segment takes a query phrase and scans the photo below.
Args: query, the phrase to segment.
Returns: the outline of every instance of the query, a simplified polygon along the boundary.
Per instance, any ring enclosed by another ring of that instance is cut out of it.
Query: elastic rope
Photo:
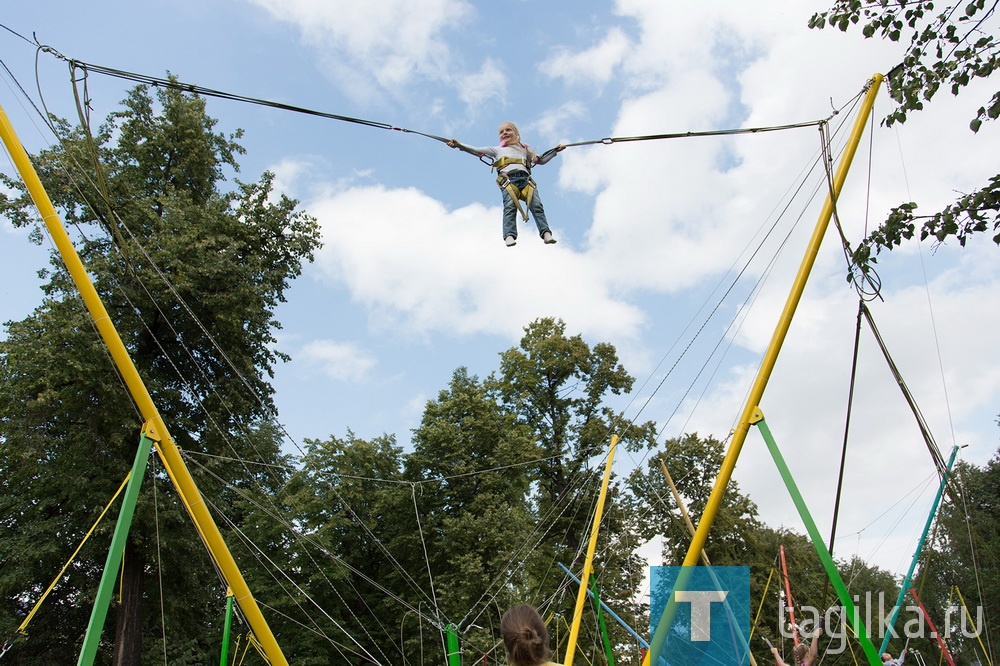
[[[131,476],[131,472],[129,470],[121,484],[90,529],[85,535],[76,549],[26,617],[15,633],[25,635],[25,629],[39,609],[42,603],[58,583],[68,568],[75,559],[86,542],[96,529],[99,524],[114,502],[125,488]]]
[[[758,607],[758,609],[750,629],[749,639],[753,639],[753,634],[757,627],[766,597],[767,592],[775,570],[773,565],[770,570],[768,578],[761,596],[761,602]]]
[[[842,494],[845,471],[848,440],[857,375],[861,329],[863,313],[863,301],[861,301],[856,319],[856,328],[847,409],[846,415],[841,456],[830,537],[828,544],[829,554],[833,555]],[[826,607],[827,598],[830,582],[827,577],[822,597],[824,607]]]
[[[94,64],[66,57],[53,48],[36,43],[39,49],[67,62],[72,70],[76,68],[157,87],[166,87],[203,96],[242,102],[375,128],[423,136],[447,144],[449,139],[436,135],[383,122],[331,113],[279,102],[217,90],[172,79],[167,79]],[[562,144],[567,147],[655,140],[762,133],[809,127],[824,123],[840,111],[836,108],[831,115],[825,119],[759,127],[667,133],[634,136],[612,137]],[[541,158],[554,154],[556,147],[542,153]]]
[[[862,301],[862,311],[894,378],[899,386],[907,403],[914,415],[919,429],[939,474],[943,475],[947,474],[946,464],[938,446],[914,398],[910,392],[898,368],[892,358],[867,306]]]
[[[816,126],[825,123],[827,119],[813,120],[779,125],[743,128],[680,132],[618,137],[612,137],[562,144],[565,148],[598,144],[609,145],[616,143],[685,138],[763,133]],[[539,157],[543,157],[555,149],[551,149]]]

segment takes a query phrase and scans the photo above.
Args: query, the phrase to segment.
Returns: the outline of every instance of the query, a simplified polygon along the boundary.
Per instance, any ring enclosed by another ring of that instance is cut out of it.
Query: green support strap
[[[751,425],[756,425],[765,439],[769,451],[804,524],[831,583],[834,587],[845,611],[846,620],[854,631],[871,666],[881,666],[882,662],[879,654],[869,637],[865,626],[841,577],[834,561],[826,546],[783,457],[780,452],[772,435],[764,420],[762,412],[757,408],[751,421]]]
[[[602,605],[598,593],[598,588],[596,578],[592,573],[590,577],[592,588],[592,599],[595,603],[596,615],[601,633],[608,666],[615,666],[611,641],[607,629],[602,610]]]
[[[228,657],[230,645],[230,640],[233,612],[234,597],[231,589],[227,589],[227,597],[223,638],[220,659],[220,666],[226,666],[228,661]]]
[[[92,666],[95,660],[103,629],[116,582],[127,538],[152,445],[154,441],[147,437],[144,430],[142,434],[121,508],[92,612],[78,661],[78,666]]]
[[[446,632],[447,644],[447,656],[448,666],[461,666],[461,652],[459,646],[459,642],[457,628],[454,624],[448,624]]]

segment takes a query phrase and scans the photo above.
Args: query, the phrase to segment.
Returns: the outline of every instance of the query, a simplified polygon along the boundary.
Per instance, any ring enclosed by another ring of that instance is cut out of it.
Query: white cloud
[[[455,74],[460,65],[445,39],[446,33],[462,24],[473,11],[471,5],[463,0],[388,0],[367,3],[348,0],[250,0],[277,18],[297,26],[305,42],[321,54],[326,69],[350,96],[364,102],[386,95],[401,96],[428,81],[449,83],[462,91],[465,84],[474,83],[499,85],[502,75],[488,59],[478,73],[469,75]],[[481,102],[483,91],[480,86],[475,102]]]
[[[272,200],[283,194],[292,198],[300,196],[297,192],[302,183],[302,179],[307,175],[312,166],[311,160],[303,159],[285,159],[268,168],[275,176],[273,184]]]
[[[564,127],[568,125],[570,120],[586,117],[586,107],[582,102],[570,101],[562,104],[544,113],[539,120],[533,123],[532,127],[536,129],[540,135],[556,141],[565,141],[566,137],[562,133]]]
[[[505,101],[507,91],[506,78],[501,69],[499,63],[492,59],[487,59],[478,72],[458,77],[459,81],[457,89],[460,100],[469,107],[477,108],[489,101]]]
[[[356,382],[366,379],[371,369],[375,367],[376,361],[372,356],[351,343],[338,342],[330,340],[315,340],[303,346],[297,354],[298,360],[303,366],[316,368],[326,376],[337,381],[348,382]]]
[[[354,300],[364,303],[377,327],[393,326],[417,335],[432,333],[448,335],[499,334],[518,340],[524,323],[543,316],[561,316],[573,330],[582,330],[600,339],[631,340],[645,319],[634,305],[613,295],[608,288],[606,270],[564,243],[550,247],[542,244],[533,226],[521,225],[518,245],[507,249],[501,239],[501,210],[476,204],[449,211],[441,203],[412,188],[363,187],[346,190],[308,204],[307,209],[321,221],[325,245],[316,258],[320,272],[328,279],[344,284]]]
[[[574,53],[565,48],[559,49],[557,53],[539,65],[540,70],[551,78],[562,79],[571,84],[584,84],[602,86],[609,82],[633,45],[630,39],[620,28],[612,27],[607,32],[601,42],[583,51]]]

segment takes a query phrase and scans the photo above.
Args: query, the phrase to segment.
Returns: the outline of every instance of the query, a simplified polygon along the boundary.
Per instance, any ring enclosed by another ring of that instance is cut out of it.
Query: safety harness
[[[528,222],[528,215],[525,208],[530,208],[531,203],[536,186],[530,174],[530,163],[523,158],[502,157],[493,162],[492,167],[498,171],[497,183],[501,190],[505,190],[510,196],[524,221]],[[528,176],[526,184],[521,188],[514,184],[507,175],[500,170],[512,164],[523,166]],[[526,203],[524,209],[518,200],[522,200]]]

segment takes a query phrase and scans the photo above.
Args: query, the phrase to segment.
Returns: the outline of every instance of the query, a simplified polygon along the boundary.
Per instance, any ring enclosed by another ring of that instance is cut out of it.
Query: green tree
[[[539,448],[540,457],[535,469],[537,487],[533,501],[542,540],[538,543],[529,566],[536,594],[559,594],[551,609],[571,619],[576,595],[576,585],[569,583],[557,562],[579,572],[588,541],[595,500],[599,494],[606,456],[612,435],[619,435],[621,448],[637,452],[655,443],[655,426],[652,422],[633,424],[619,418],[606,401],[613,395],[628,394],[634,381],[619,361],[615,347],[607,343],[587,344],[580,335],[568,336],[564,321],[544,317],[528,325],[518,347],[502,352],[499,372],[494,377],[501,401],[531,433]],[[622,503],[624,489],[619,480],[614,479],[609,490],[595,565],[602,598],[614,608],[627,609],[626,616],[636,615],[635,594],[640,584],[645,564],[634,554],[640,543],[624,511],[615,509]],[[578,645],[601,646],[592,624],[584,625]],[[611,627],[615,644],[627,644],[632,641],[616,626]]]
[[[297,202],[275,194],[271,173],[224,191],[225,174],[237,171],[238,137],[216,133],[202,99],[167,87],[151,92],[140,85],[94,136],[61,120],[54,123],[60,143],[33,158],[39,175],[66,222],[78,230],[78,252],[178,445],[187,452],[278,462],[278,433],[267,425],[274,411],[269,379],[282,354],[274,349],[274,309],[320,242],[316,221],[296,208]],[[82,537],[128,471],[138,442],[139,419],[59,258],[53,255],[41,304],[25,320],[6,323],[7,336],[0,346],[0,464],[5,489],[0,502],[5,544],[0,581],[0,630],[10,632]],[[194,530],[174,501],[159,502],[161,526],[176,527],[169,541],[158,540],[151,484],[147,481],[125,551],[122,604],[113,609],[117,634],[101,650],[117,664],[139,664],[144,652],[163,658],[161,642],[142,638],[162,635],[158,613],[143,613],[143,605],[159,598],[157,567],[162,567],[171,593],[187,598],[167,620],[167,653],[171,663],[203,663],[216,652],[224,593],[207,557]],[[16,646],[18,663],[53,663],[52,645],[69,655],[79,647],[112,525],[103,525],[31,627],[31,639]],[[236,465],[207,465],[197,482],[223,513],[231,507],[231,484],[249,484],[264,498],[284,480],[271,472],[248,475]],[[0,212],[17,225],[35,225],[36,215],[20,181],[5,175],[1,178],[12,195],[0,195]]]
[[[289,573],[299,592],[283,601],[279,607],[283,615],[295,619],[281,628],[290,661],[299,664],[351,664],[404,663],[400,641],[400,621],[417,603],[410,604],[416,571],[409,568],[398,542],[415,531],[410,490],[402,475],[403,455],[393,436],[383,436],[365,441],[349,431],[346,437],[306,441],[307,449],[299,467],[279,495],[289,524],[281,532],[287,542],[274,553],[287,561],[282,570]],[[260,516],[262,529],[274,523],[270,515]]]
[[[946,615],[950,618],[949,647],[960,663],[971,664],[992,660],[995,655],[983,655],[980,642],[989,650],[1000,629],[996,614],[996,601],[1000,596],[1000,476],[1000,451],[983,468],[962,460],[957,464],[934,528],[931,546],[923,551],[915,581],[915,585],[934,622],[943,632]],[[939,650],[933,644],[925,654],[936,654]],[[971,619],[962,608],[961,598],[966,602]],[[978,639],[974,636],[977,628],[980,632]]]
[[[418,512],[419,522],[406,542],[399,542],[411,570],[433,576],[434,594],[440,624],[454,623],[467,639],[463,643],[469,659],[477,661],[481,654],[493,649],[493,637],[474,627],[498,627],[502,611],[530,595],[530,582],[522,566],[533,540],[535,522],[530,503],[530,485],[540,452],[529,428],[517,422],[515,415],[502,407],[495,393],[463,367],[454,372],[449,387],[426,405],[420,427],[414,430],[413,451],[405,459],[405,478],[412,483],[413,512]]]
[[[814,14],[808,26],[821,29],[828,25],[846,31],[860,24],[864,38],[880,37],[895,42],[908,42],[902,62],[888,77],[889,91],[897,106],[883,121],[887,126],[905,121],[909,113],[921,110],[943,87],[956,96],[973,80],[990,77],[1000,64],[1000,45],[992,31],[995,27],[995,4],[977,0],[949,3],[939,10],[933,0],[837,0],[829,11]],[[881,226],[869,235],[854,252],[854,260],[865,271],[876,261],[873,253],[892,248],[913,237],[918,220],[923,220],[919,239],[933,238],[940,244],[953,236],[963,247],[971,234],[993,231],[993,242],[1000,244],[1000,177],[999,173],[978,189],[962,196],[939,212],[929,215],[916,215],[916,202],[905,202],[894,208]],[[969,125],[972,132],[978,132],[983,122],[997,119],[1000,114],[1000,92],[996,92],[973,113]]]
[[[703,438],[694,433],[666,442],[662,451],[648,460],[646,470],[636,469],[629,480],[634,508],[630,513],[636,516],[637,528],[644,541],[660,535],[663,541],[662,553],[665,565],[680,566],[685,558],[691,539],[690,533],[663,472],[665,466],[685,504],[686,509],[695,525],[706,505],[724,456],[723,443],[713,437]],[[754,536],[764,526],[758,518],[756,505],[739,491],[738,483],[731,481],[723,497],[705,546],[712,562],[719,565],[747,565],[748,549],[755,541]]]

